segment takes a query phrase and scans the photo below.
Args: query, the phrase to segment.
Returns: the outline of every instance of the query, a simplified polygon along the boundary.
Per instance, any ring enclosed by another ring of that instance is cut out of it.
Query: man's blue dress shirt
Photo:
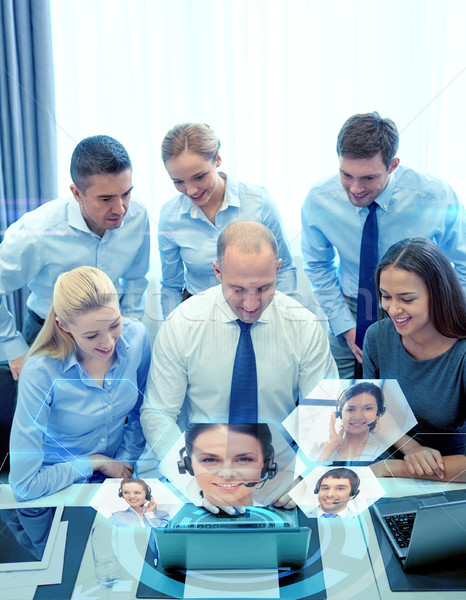
[[[218,284],[212,264],[216,257],[217,240],[221,231],[230,224],[237,221],[255,221],[266,225],[276,237],[282,263],[277,282],[277,288],[284,293],[293,296],[296,292],[296,271],[291,254],[286,234],[277,206],[263,187],[237,182],[231,177],[221,173],[226,180],[225,199],[215,218],[215,224],[211,223],[200,208],[194,206],[190,198],[182,194],[177,195],[163,206],[160,213],[158,239],[162,270],[161,288],[162,300],[162,308],[164,319],[182,300],[182,294],[184,287],[192,296]]]
[[[51,305],[55,281],[61,273],[83,265],[96,267],[105,272],[112,280],[119,296],[122,313],[127,316],[141,319],[144,313],[145,291],[147,284],[146,275],[148,271],[150,246],[148,215],[146,209],[132,199],[122,224],[119,228],[106,231],[101,238],[89,229],[82,215],[79,205],[74,197],[49,202],[26,214],[8,228],[0,248],[0,360],[12,360],[24,355],[28,348],[6,306],[4,295],[28,285],[31,292],[27,301],[28,307],[44,319]]]
[[[302,250],[305,270],[310,280],[317,299],[329,318],[334,334],[338,335],[354,327],[355,323],[344,297],[356,298],[358,293],[359,261],[362,230],[370,209],[353,207],[341,184],[339,174],[313,185],[302,207]],[[424,237],[433,240],[445,253],[453,264],[463,287],[466,291],[466,232],[465,211],[451,187],[441,179],[419,173],[411,169],[399,166],[390,177],[387,187],[375,200],[379,206],[377,210],[379,261],[391,245],[403,239],[413,237]]]
[[[122,334],[116,343],[116,359],[106,375],[103,387],[99,386],[85,371],[74,353],[63,361],[40,355],[34,355],[26,360],[19,382],[17,406],[13,422],[10,441],[10,483],[15,496],[20,500],[30,499],[53,493],[75,482],[84,482],[92,476],[93,470],[89,456],[97,453],[132,463],[139,457],[145,442],[139,419],[139,411],[145,388],[151,353],[147,330],[141,322],[125,320]]]

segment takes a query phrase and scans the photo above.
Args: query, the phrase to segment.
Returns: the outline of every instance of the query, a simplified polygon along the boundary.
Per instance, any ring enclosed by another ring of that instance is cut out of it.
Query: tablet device
[[[0,512],[0,571],[27,570],[43,569],[48,567],[63,511],[63,506],[55,507],[35,507],[20,508],[16,507],[12,508],[1,507]]]

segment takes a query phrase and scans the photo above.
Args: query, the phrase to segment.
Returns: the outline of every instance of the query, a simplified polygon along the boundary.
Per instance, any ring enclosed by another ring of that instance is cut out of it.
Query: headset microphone
[[[260,488],[256,488],[258,489],[262,489],[262,488],[265,484],[265,482],[271,477],[264,477],[266,478],[259,480],[261,481],[255,481],[242,484],[246,487],[254,487],[259,484],[262,484]]]

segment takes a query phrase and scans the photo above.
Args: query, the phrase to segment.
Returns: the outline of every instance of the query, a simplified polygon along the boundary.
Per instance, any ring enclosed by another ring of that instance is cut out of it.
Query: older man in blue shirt
[[[426,237],[438,244],[451,260],[463,285],[466,290],[466,238],[464,209],[451,187],[442,180],[399,165],[398,151],[399,137],[395,123],[389,119],[382,119],[378,112],[354,115],[345,122],[338,136],[337,148],[340,164],[339,173],[316,184],[312,187],[302,207],[302,248],[305,270],[311,282],[318,301],[328,316],[330,324],[330,343],[341,377],[352,378],[355,372],[355,361],[362,363],[362,338],[365,330],[356,338],[357,297],[361,290],[361,278],[360,263],[365,260],[363,234],[371,216],[377,232],[374,245],[375,260],[379,260],[393,243],[408,237]],[[364,290],[370,302],[377,303],[375,288]]]
[[[135,201],[130,201],[132,189],[132,166],[127,151],[118,141],[108,136],[99,135],[83,139],[74,150],[71,161],[72,197],[49,202],[22,217],[8,228],[0,248],[0,360],[7,361],[14,379],[18,379],[28,347],[39,331],[50,306],[55,282],[59,274],[82,265],[95,266],[108,274],[117,290],[123,315],[141,318],[144,312],[144,295],[147,284],[146,276],[149,265],[149,222],[146,209]],[[26,285],[31,291],[27,301],[28,313],[22,336],[6,306],[5,295]]]

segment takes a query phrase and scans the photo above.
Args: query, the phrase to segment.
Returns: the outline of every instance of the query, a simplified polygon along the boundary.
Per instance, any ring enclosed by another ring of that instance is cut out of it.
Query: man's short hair
[[[346,157],[355,159],[364,158],[371,158],[381,152],[383,162],[387,170],[395,157],[399,146],[399,134],[395,124],[390,118],[383,119],[377,111],[371,113],[357,114],[352,116],[344,123],[338,135],[337,142],[337,153],[339,157]]]
[[[83,139],[76,147],[72,155],[70,168],[70,172],[73,183],[84,193],[89,185],[89,178],[94,175],[116,175],[132,167],[131,161],[127,152],[123,145],[114,138],[104,135],[97,135]]]
[[[351,487],[351,491],[350,495],[355,496],[359,493],[359,489],[360,481],[359,476],[352,470],[348,468],[341,467],[339,468],[334,468],[329,470],[322,475],[317,482],[315,488],[314,493],[317,494],[319,493],[322,482],[325,478],[344,479],[349,479]]]
[[[217,262],[221,268],[227,246],[232,245],[237,246],[242,253],[248,254],[253,253],[257,254],[260,253],[263,245],[268,244],[272,249],[276,262],[279,258],[278,245],[275,236],[265,225],[252,221],[239,221],[229,225],[221,232],[217,242]]]

